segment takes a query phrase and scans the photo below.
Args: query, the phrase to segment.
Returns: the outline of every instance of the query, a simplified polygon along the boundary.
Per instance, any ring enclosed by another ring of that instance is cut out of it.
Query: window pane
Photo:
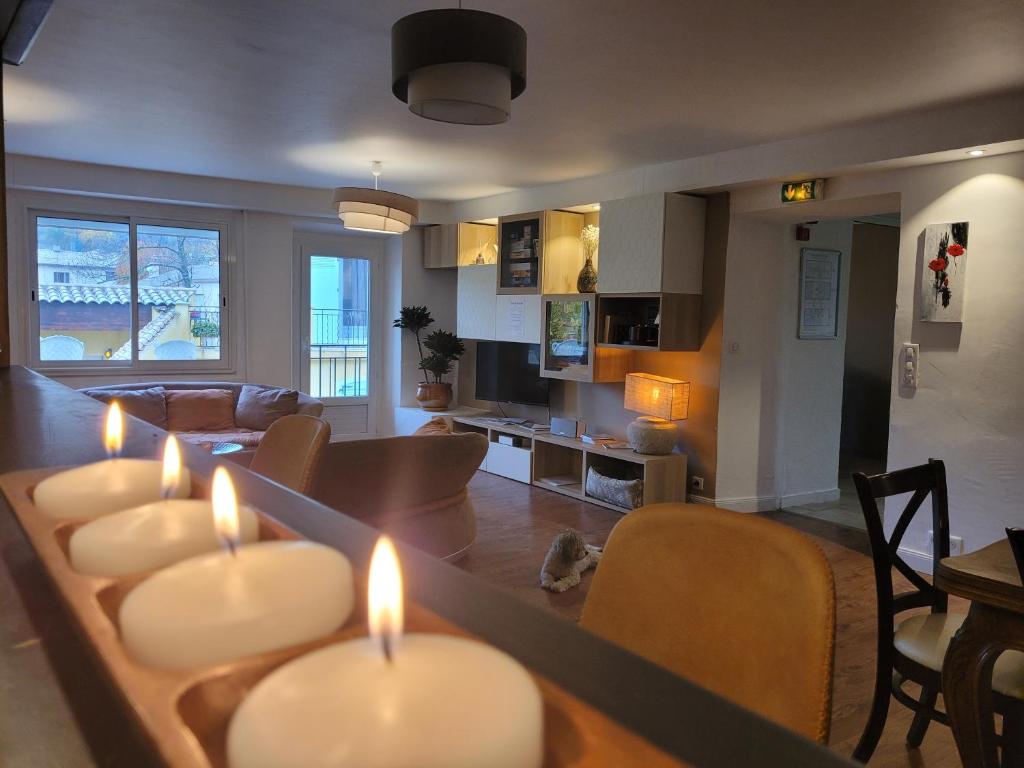
[[[42,361],[116,360],[131,361],[131,298],[128,224],[43,217],[36,217],[39,329],[40,333],[39,356]]]
[[[370,264],[364,259],[312,256],[310,264],[310,394],[315,397],[367,397],[369,284]]]
[[[140,225],[137,230],[137,243],[139,334],[139,360],[220,360],[221,354],[220,231],[212,230],[150,225]]]

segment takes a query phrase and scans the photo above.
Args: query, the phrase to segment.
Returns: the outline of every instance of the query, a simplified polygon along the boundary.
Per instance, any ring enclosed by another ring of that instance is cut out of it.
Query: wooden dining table
[[[993,718],[992,685],[993,667],[1000,654],[1007,650],[1024,651],[1024,587],[1009,542],[1004,539],[972,553],[946,558],[940,561],[935,571],[935,584],[944,591],[970,600],[971,604],[967,618],[949,645],[943,667],[943,690],[946,706],[961,759],[965,768],[997,768],[999,764]]]

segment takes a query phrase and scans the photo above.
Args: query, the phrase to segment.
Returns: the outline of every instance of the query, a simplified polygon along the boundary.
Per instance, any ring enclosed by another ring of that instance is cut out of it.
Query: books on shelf
[[[602,433],[591,433],[587,432],[580,436],[580,440],[585,443],[593,445],[601,445],[617,441],[612,435]]]
[[[604,443],[602,447],[609,450],[621,450],[630,449],[631,447],[629,443],[625,441],[611,441],[613,442]]]

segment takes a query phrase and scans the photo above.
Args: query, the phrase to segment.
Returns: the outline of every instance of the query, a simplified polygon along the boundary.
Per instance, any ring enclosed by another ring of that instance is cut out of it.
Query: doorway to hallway
[[[837,486],[838,498],[788,507],[788,511],[856,528],[865,528],[864,520],[851,476],[853,472],[875,474],[885,471],[887,458],[899,247],[899,213],[890,213],[853,220],[849,253],[843,256],[850,259],[847,286],[840,291],[846,296],[845,343],[841,396],[842,404]]]

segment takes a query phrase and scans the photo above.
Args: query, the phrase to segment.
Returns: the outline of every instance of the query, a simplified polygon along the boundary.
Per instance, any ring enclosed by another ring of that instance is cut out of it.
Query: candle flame
[[[121,452],[123,444],[124,421],[121,408],[117,400],[113,400],[109,407],[106,421],[105,436],[104,442],[108,458],[115,458],[119,456]]]
[[[381,536],[374,549],[369,569],[368,606],[368,615],[370,636],[381,643],[385,656],[391,661],[392,650],[401,636],[403,627],[403,611],[402,578],[398,557],[394,545],[388,536]]]
[[[233,554],[240,541],[239,530],[240,526],[236,493],[229,475],[223,467],[218,467],[214,472],[212,484],[212,503],[215,527],[217,534]]]
[[[181,455],[177,440],[173,435],[169,435],[166,441],[163,460],[161,485],[163,497],[167,499],[173,497],[179,485],[181,474]]]

